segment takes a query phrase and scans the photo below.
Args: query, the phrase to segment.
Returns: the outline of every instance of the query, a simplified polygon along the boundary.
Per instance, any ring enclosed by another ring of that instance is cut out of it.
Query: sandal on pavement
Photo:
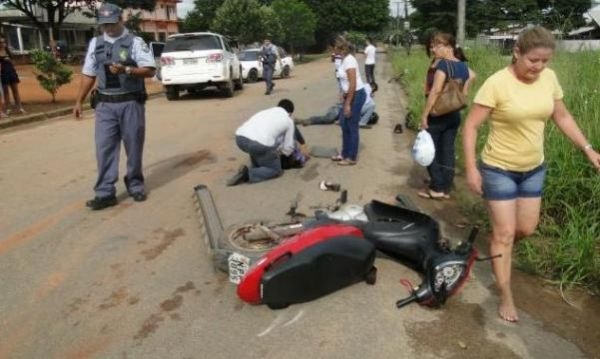
[[[339,160],[338,165],[343,166],[351,166],[356,164],[356,161],[349,159],[344,159],[340,161]]]
[[[420,197],[430,199],[439,199],[437,200],[446,199],[450,199],[450,195],[442,192],[437,192],[430,189],[428,190],[419,191],[417,194]]]

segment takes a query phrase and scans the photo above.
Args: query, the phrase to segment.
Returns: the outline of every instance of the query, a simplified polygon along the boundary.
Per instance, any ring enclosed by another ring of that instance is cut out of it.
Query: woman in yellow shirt
[[[479,90],[463,127],[463,143],[467,183],[471,191],[483,196],[488,208],[492,230],[490,237],[490,255],[502,255],[491,263],[500,297],[498,313],[502,319],[512,322],[519,321],[511,289],[511,271],[513,242],[533,233],[539,221],[543,183],[546,170],[543,147],[545,123],[549,117],[563,133],[586,154],[591,163],[600,171],[600,156],[584,136],[563,102],[563,92],[554,72],[545,66],[551,60],[555,47],[554,35],[545,28],[538,26],[521,31],[513,50],[513,60],[510,65],[489,77]],[[490,131],[479,162],[477,162],[475,153],[477,129],[488,118]]]

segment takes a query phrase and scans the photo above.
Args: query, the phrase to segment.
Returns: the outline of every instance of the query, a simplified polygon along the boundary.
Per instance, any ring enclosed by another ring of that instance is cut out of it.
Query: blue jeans
[[[252,166],[249,170],[249,182],[254,183],[264,181],[278,176],[282,174],[281,161],[276,147],[270,147],[266,146],[242,136],[236,136],[236,143],[240,149],[248,154],[250,158]]]
[[[267,91],[271,91],[273,87],[273,76],[275,65],[273,64],[264,64],[263,62],[263,78],[265,82]]]
[[[546,165],[543,164],[529,171],[523,172],[508,171],[480,162],[478,165],[482,178],[483,198],[487,200],[510,200],[518,198],[536,198],[541,197],[546,170]]]
[[[434,117],[430,116],[428,122],[429,126],[427,130],[430,134],[433,140],[435,149],[435,156],[431,165],[427,167],[428,172],[430,176],[430,189],[436,192],[450,193],[455,173],[455,141],[460,123],[460,112],[457,111],[441,116]]]
[[[342,115],[342,105],[343,104],[339,103],[334,106],[330,107],[327,112],[324,116],[312,116],[307,119],[310,125],[327,125],[334,124],[336,120],[340,120]]]
[[[359,144],[359,123],[361,115],[361,110],[366,98],[366,91],[362,89],[355,92],[351,107],[351,118],[343,118],[340,122],[342,130],[342,149],[341,154],[344,159],[348,159],[356,161],[357,159]]]
[[[371,102],[367,105],[363,105],[363,106],[361,110],[361,118],[359,122],[359,125],[368,125],[368,123],[371,117],[375,110],[375,102]]]

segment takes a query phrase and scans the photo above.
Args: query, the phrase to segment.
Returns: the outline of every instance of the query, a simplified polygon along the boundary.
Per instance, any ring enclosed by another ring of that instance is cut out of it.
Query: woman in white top
[[[340,123],[342,130],[342,148],[341,155],[335,156],[331,159],[338,162],[339,165],[352,165],[356,164],[359,145],[359,123],[361,110],[366,98],[366,94],[360,73],[357,60],[352,54],[350,50],[350,45],[344,37],[340,36],[336,39],[334,49],[335,53],[341,55],[343,59],[338,71],[338,75],[343,94],[343,105],[342,110],[343,114],[340,118]]]

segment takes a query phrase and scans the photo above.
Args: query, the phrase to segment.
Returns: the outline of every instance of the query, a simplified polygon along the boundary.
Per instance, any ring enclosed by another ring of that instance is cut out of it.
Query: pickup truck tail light
[[[162,66],[166,66],[175,65],[175,60],[173,57],[169,57],[165,56],[160,58],[161,64]]]
[[[222,62],[223,60],[223,54],[221,53],[213,53],[208,56],[206,60],[207,63]]]

